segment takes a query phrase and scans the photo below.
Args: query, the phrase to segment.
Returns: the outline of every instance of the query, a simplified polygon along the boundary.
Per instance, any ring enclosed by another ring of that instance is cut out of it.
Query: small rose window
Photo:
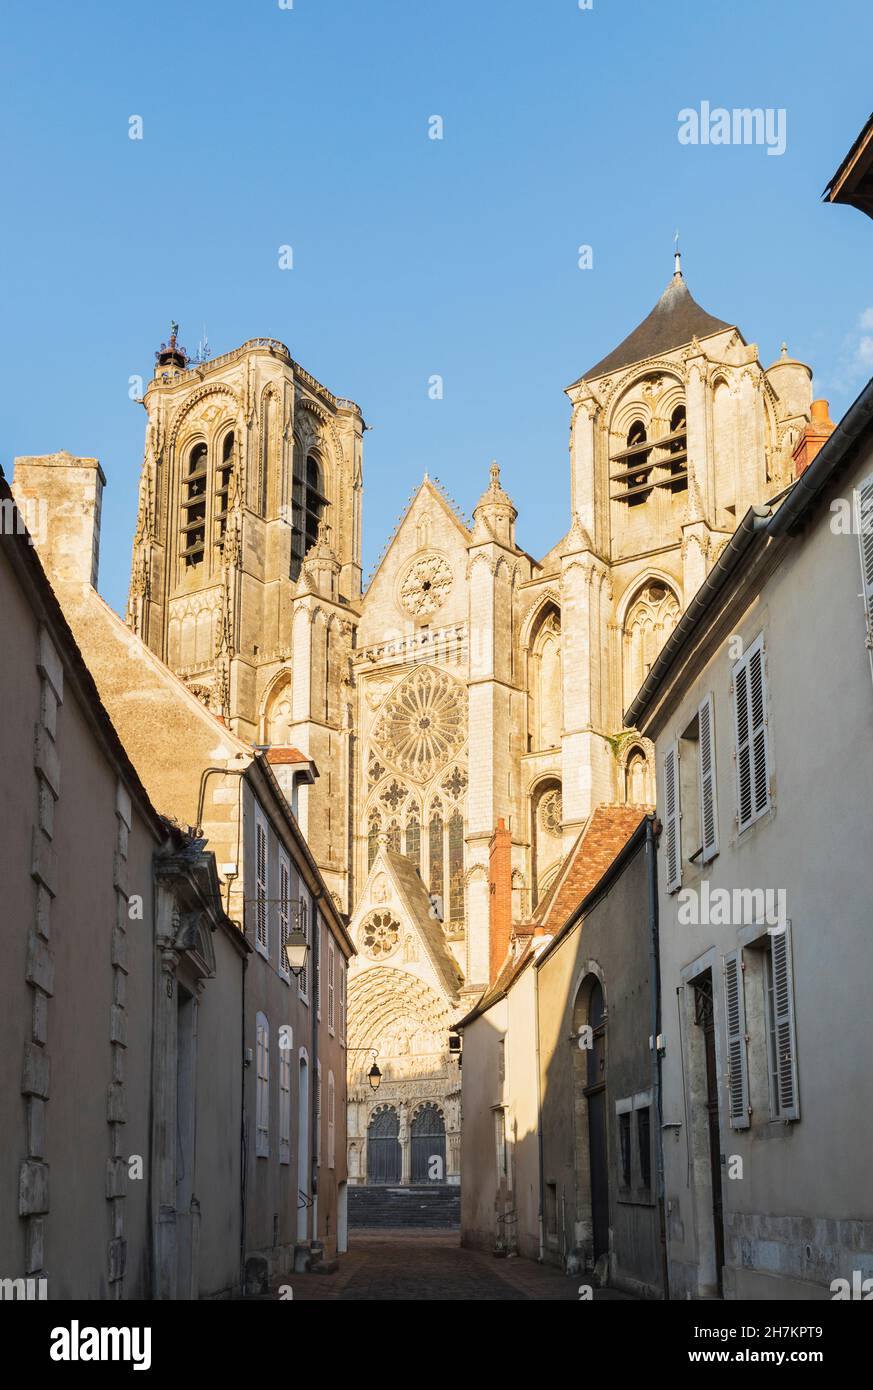
[[[361,928],[360,937],[360,944],[365,953],[374,959],[379,960],[391,955],[398,946],[400,931],[399,922],[388,912],[383,911],[372,913]]]

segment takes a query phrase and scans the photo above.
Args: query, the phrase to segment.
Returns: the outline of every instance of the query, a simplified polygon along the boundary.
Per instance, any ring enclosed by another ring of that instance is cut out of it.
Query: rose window
[[[421,781],[427,781],[456,755],[466,739],[465,691],[453,677],[432,667],[420,667],[404,680],[387,702],[374,732],[374,738],[384,757],[400,771]]]
[[[400,602],[409,613],[418,616],[430,614],[442,606],[452,587],[452,572],[448,563],[441,555],[431,554],[415,560],[407,572],[400,586]]]
[[[563,816],[562,801],[562,794],[558,789],[546,794],[542,799],[540,806],[540,816],[542,828],[550,835],[557,836],[561,833]]]
[[[400,929],[399,922],[388,912],[373,912],[361,928],[360,937],[360,944],[363,951],[374,960],[381,960],[391,955],[398,946]]]

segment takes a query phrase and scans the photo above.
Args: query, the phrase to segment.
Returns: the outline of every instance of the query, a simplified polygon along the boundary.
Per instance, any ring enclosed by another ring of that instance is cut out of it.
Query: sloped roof
[[[455,999],[463,982],[462,973],[446,942],[442,924],[433,912],[430,897],[418,871],[406,856],[386,848],[383,852],[385,861],[391,873],[403,906],[421,937],[440,982],[448,997]]]
[[[583,379],[590,380],[632,364],[667,352],[689,343],[695,337],[701,338],[734,327],[703,310],[693,298],[681,273],[677,272],[650,313],[614,350],[583,374]]]
[[[593,889],[639,824],[654,808],[645,806],[622,804],[602,804],[597,806],[567,856],[555,881],[542,901],[538,903],[534,913],[534,921],[548,931],[557,932],[578,905]]]

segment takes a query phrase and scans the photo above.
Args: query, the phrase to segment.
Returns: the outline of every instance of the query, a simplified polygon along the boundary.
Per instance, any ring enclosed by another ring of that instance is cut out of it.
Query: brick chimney
[[[89,584],[96,588],[99,557],[100,516],[105,478],[98,459],[72,456],[64,451],[53,455],[21,457],[14,459],[13,494],[24,515],[41,560],[51,582],[56,586],[72,583]]]
[[[811,419],[802,432],[794,449],[795,477],[799,477],[810,465],[835,427],[829,416],[829,404],[827,400],[820,399],[812,402],[811,409]]]
[[[493,983],[506,957],[510,942],[512,929],[512,840],[504,821],[500,818],[490,842],[489,865],[489,983]]]

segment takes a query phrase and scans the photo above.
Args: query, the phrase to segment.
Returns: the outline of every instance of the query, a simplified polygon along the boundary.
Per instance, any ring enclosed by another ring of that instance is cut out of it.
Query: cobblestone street
[[[284,1278],[276,1284],[291,1284],[294,1300],[429,1301],[541,1301],[578,1300],[580,1279],[568,1277],[556,1269],[525,1259],[499,1259],[481,1252],[460,1248],[458,1232],[445,1232],[405,1230],[392,1232],[352,1231],[348,1253],[341,1257],[339,1270],[333,1275],[304,1274]],[[626,1295],[599,1289],[595,1299],[622,1300]]]

